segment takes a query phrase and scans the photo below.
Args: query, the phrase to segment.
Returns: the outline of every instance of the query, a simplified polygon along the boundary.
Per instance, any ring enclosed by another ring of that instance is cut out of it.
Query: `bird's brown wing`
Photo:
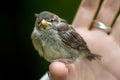
[[[69,26],[59,26],[58,29],[59,32],[58,33],[64,43],[65,44],[75,49],[80,50],[88,50],[89,51],[89,49],[87,47],[86,43],[83,39],[72,27],[68,25]]]

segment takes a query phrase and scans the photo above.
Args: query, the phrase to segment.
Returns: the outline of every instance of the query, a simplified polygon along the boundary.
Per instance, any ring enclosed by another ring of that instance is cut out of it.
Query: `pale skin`
[[[86,59],[82,59],[79,64],[74,63],[70,64],[67,65],[61,62],[55,62],[51,63],[50,67],[50,80],[120,80],[120,14],[116,19],[116,15],[120,9],[120,0],[104,0],[98,13],[95,19],[96,20],[103,22],[107,27],[111,27],[112,29],[110,33],[108,34],[104,31],[92,26],[91,30],[90,27],[93,21],[97,10],[101,0],[83,0],[80,6],[72,24],[78,33],[84,38],[87,43],[88,46],[91,51],[92,52],[101,55],[102,57],[100,61],[99,60],[89,61]],[[114,23],[112,26],[113,21]],[[115,22],[114,21],[115,19]]]

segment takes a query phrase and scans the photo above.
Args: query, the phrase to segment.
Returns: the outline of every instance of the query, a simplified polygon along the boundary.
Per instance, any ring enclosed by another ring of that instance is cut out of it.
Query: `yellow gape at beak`
[[[37,25],[43,27],[51,26],[52,24],[52,23],[47,21],[43,19],[40,24]]]

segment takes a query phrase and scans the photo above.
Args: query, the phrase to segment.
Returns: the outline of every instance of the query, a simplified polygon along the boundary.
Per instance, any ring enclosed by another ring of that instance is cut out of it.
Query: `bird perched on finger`
[[[35,14],[36,17],[35,26],[31,35],[32,42],[35,48],[38,52],[40,55],[40,56],[44,57],[47,61],[51,62],[55,60],[58,60],[66,63],[70,63],[76,61],[74,60],[82,58],[84,57],[89,60],[94,60],[99,59],[100,61],[101,56],[96,54],[91,53],[91,52],[88,48],[86,43],[83,38],[82,38],[80,34],[78,34],[72,26],[68,24],[66,20],[61,18],[55,14],[47,11],[44,11],[38,14]]]

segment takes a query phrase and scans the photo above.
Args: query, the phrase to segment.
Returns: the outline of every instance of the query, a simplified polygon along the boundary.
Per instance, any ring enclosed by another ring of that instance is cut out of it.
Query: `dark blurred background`
[[[39,56],[38,53],[34,48],[31,41],[31,33],[33,29],[35,20],[34,14],[45,10],[50,11],[54,13],[67,20],[69,22],[67,23],[72,23],[72,21],[74,17],[78,7],[80,3],[80,0],[39,0],[18,0],[14,1],[10,0],[9,1],[5,0],[0,2],[0,39],[1,51],[0,49],[1,68],[0,72],[2,73],[1,78],[0,80],[38,80],[45,72],[49,70],[49,63]]]

